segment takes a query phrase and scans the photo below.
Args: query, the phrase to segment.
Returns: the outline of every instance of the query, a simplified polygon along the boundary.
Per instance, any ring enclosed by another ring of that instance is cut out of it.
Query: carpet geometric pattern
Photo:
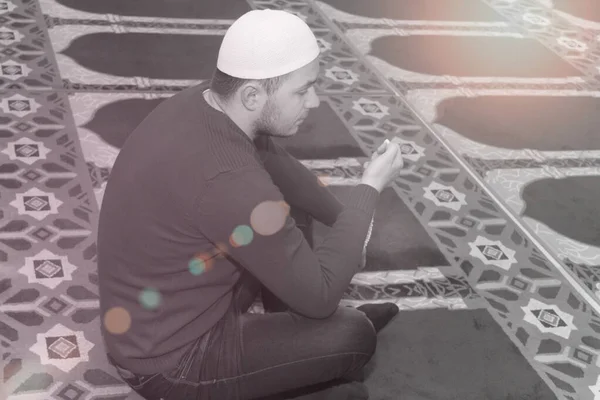
[[[424,313],[451,321],[453,313],[472,312],[503,335],[557,399],[600,400],[600,142],[597,134],[600,87],[600,7],[590,1],[498,0],[260,0],[178,1],[166,7],[162,0],[0,0],[0,355],[0,395],[14,399],[116,399],[136,398],[107,362],[99,330],[100,321],[97,282],[95,234],[104,187],[118,151],[132,129],[160,102],[188,86],[210,79],[221,38],[232,21],[250,9],[285,9],[306,20],[320,42],[322,73],[316,86],[322,104],[304,123],[296,139],[280,143],[318,175],[343,200],[347,188],[360,180],[362,163],[386,137],[400,142],[407,168],[382,197],[368,254],[367,272],[357,275],[342,302],[349,305],[394,300],[405,313]]]

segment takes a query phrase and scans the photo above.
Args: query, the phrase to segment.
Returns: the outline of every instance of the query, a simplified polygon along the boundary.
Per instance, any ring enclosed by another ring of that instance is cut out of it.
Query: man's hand
[[[380,155],[384,153],[386,149],[388,144],[390,143],[389,139],[386,139],[380,146],[372,155],[369,161],[365,162],[363,166],[363,169],[367,169],[371,162],[375,159]]]
[[[364,164],[365,170],[362,177],[361,183],[371,186],[380,192],[391,182],[398,176],[400,171],[404,165],[403,158],[398,144],[392,141],[386,139],[378,149],[372,154],[371,159]]]

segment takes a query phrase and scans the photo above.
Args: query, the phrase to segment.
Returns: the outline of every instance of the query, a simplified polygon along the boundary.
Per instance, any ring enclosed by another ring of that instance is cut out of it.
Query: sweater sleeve
[[[349,199],[321,245],[313,251],[287,212],[289,208],[282,194],[271,180],[268,173],[259,167],[235,171],[220,175],[212,180],[197,204],[195,220],[200,230],[214,243],[231,243],[227,250],[230,260],[249,271],[267,288],[297,313],[312,318],[325,318],[335,311],[354,274],[359,270],[362,250],[379,194],[373,187],[361,184],[355,187]],[[242,243],[231,234],[235,231],[243,238]]]
[[[270,138],[264,137],[259,149],[259,153],[263,159],[263,163],[270,176],[283,195],[287,203],[294,207],[304,211],[320,222],[331,227],[343,209],[343,205],[328,188],[319,183],[318,177],[299,161]]]

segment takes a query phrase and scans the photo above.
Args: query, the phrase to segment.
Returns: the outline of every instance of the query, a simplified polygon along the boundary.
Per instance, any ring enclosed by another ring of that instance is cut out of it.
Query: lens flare
[[[155,289],[151,288],[146,288],[140,293],[139,298],[140,304],[145,308],[151,310],[156,309],[160,304],[161,300],[161,296],[159,292]]]
[[[130,329],[131,325],[131,317],[128,311],[122,307],[113,307],[106,312],[104,316],[104,325],[107,331],[112,334],[118,335],[126,333]]]
[[[280,231],[284,225],[289,212],[289,205],[282,201],[265,201],[255,207],[251,214],[251,226],[256,233],[265,236],[270,236]]]
[[[253,239],[254,233],[251,227],[246,225],[241,225],[236,227],[233,232],[230,238],[230,242],[233,247],[239,247],[248,245]]]
[[[195,256],[195,257],[191,259],[188,266],[189,270],[192,274],[193,275],[197,276],[203,273],[206,269],[206,264],[204,260],[199,256]]]
[[[326,187],[327,185],[326,179],[329,178],[325,175],[320,175],[316,177],[319,185],[323,187]]]

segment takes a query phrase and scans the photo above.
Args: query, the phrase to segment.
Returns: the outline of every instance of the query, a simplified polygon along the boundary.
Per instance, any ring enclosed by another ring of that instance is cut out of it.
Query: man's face
[[[318,107],[320,102],[313,86],[316,81],[319,74],[319,61],[317,59],[306,66],[292,73],[290,77],[284,82],[278,90],[269,97],[261,112],[259,117],[255,123],[255,131],[259,134],[265,134],[278,137],[288,137],[297,133],[299,125],[304,121],[310,109]]]

